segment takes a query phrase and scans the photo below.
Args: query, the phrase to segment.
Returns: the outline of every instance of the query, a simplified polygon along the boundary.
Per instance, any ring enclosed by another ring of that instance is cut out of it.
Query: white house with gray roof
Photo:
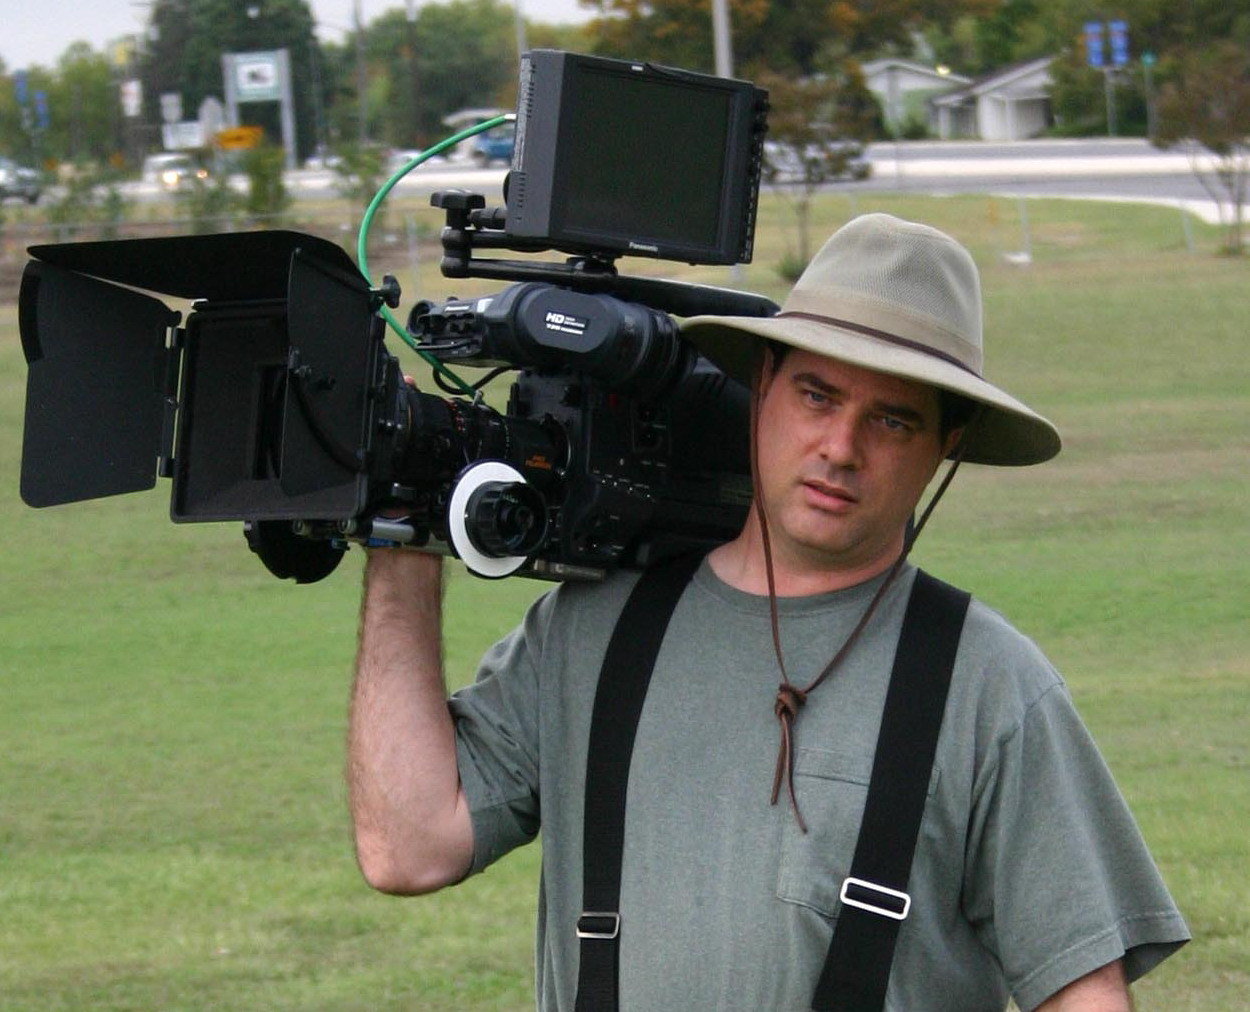
[[[1040,135],[1052,124],[1052,115],[1049,93],[1052,81],[1049,69],[1054,57],[1044,57],[995,72],[954,91],[931,98],[930,103],[936,115],[938,135],[943,139],[970,138],[999,141],[1026,139]]]
[[[893,133],[914,122],[925,123],[932,133],[937,130],[936,114],[929,100],[970,83],[972,78],[950,72],[948,68],[936,68],[912,61],[898,58],[883,58],[863,63],[862,69],[867,87],[876,97],[882,109],[886,127]]]

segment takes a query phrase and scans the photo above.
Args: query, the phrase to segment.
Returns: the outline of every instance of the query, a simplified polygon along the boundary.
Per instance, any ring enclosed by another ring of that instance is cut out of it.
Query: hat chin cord
[[[759,378],[753,386],[751,406],[751,450],[750,454],[755,510],[759,524],[768,590],[770,622],[774,651],[782,677],[774,703],[774,711],[779,723],[780,738],[771,794],[770,804],[776,805],[784,781],[797,824],[804,835],[808,830],[799,807],[794,785],[795,743],[795,722],[809,695],[835,671],[854,645],[902,568],[912,548],[960,466],[972,436],[982,417],[983,409],[979,408],[965,427],[946,473],[918,520],[906,535],[903,549],[887,571],[885,577],[857,623],[839,649],[817,677],[803,689],[791,682],[786,669],[781,642],[774,569],[768,523],[761,492],[757,433],[760,405]]]

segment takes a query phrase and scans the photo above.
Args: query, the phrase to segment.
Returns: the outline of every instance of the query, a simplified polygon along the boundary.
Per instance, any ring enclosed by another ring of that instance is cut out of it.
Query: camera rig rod
[[[500,280],[541,281],[586,292],[609,294],[680,316],[710,314],[767,317],[775,315],[779,308],[773,301],[755,293],[648,277],[622,276],[616,270],[614,258],[601,252],[579,254],[562,263],[500,259],[474,259],[474,248],[508,249],[520,252],[547,252],[551,246],[508,235],[503,229],[504,211],[499,208],[486,209],[483,195],[455,189],[433,192],[429,201],[446,212],[446,223],[442,233],[443,257],[440,268],[445,277],[476,277]]]

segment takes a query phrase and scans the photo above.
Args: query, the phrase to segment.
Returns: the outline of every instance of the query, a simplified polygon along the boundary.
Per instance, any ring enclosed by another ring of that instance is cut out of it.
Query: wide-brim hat
[[[878,213],[857,217],[836,232],[812,260],[774,317],[696,316],[683,321],[682,332],[700,351],[729,375],[750,384],[762,352],[764,338],[883,373],[926,383],[968,397],[983,407],[962,455],[965,461],[996,465],[1027,465],[1046,461],[1060,452],[1061,440],[1055,425],[983,378],[982,296],[977,268],[966,248],[935,228]]]

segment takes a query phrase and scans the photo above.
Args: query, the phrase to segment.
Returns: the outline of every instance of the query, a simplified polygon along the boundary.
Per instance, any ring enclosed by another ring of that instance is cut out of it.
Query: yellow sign
[[[256,126],[242,126],[225,129],[215,134],[215,141],[218,147],[224,150],[238,150],[254,148],[260,144],[264,135],[263,128]]]

